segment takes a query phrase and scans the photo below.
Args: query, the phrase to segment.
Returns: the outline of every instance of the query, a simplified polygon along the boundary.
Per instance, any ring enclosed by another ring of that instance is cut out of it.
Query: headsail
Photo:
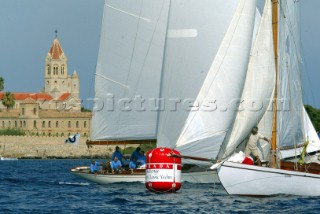
[[[164,98],[172,97],[170,92],[174,91],[179,95],[186,95],[184,96],[173,96],[181,98],[196,97],[195,103],[189,100],[189,107],[200,108],[196,111],[178,111],[174,112],[166,111],[160,113],[158,136],[159,146],[176,146],[179,151],[187,155],[197,155],[208,158],[212,158],[216,156],[228,130],[234,119],[236,111],[230,109],[224,111],[225,107],[233,108],[231,101],[236,101],[240,98],[244,83],[252,40],[253,25],[255,18],[256,1],[251,1],[242,0],[238,1],[201,1],[201,4],[196,1],[183,1],[184,7],[190,7],[191,11],[195,13],[195,18],[190,14],[190,18],[194,18],[193,22],[184,22],[187,23],[192,23],[198,32],[198,37],[188,40],[180,39],[180,48],[170,49],[170,43],[168,43],[165,60],[165,75],[163,91]],[[179,58],[174,58],[171,54],[175,51],[182,51],[183,55]],[[176,86],[174,75],[179,75],[178,82]],[[203,17],[211,17],[206,19],[205,26],[203,26]],[[172,63],[171,59],[176,60],[180,60],[180,63]],[[201,75],[201,71],[207,74],[205,78]],[[172,75],[171,69],[177,73]],[[192,49],[186,51],[183,47]],[[216,104],[221,108],[215,109]],[[190,13],[189,10],[184,10],[179,13],[186,11]],[[178,5],[174,5],[178,11]],[[202,15],[208,13],[208,16]],[[183,22],[179,23],[183,26]],[[182,20],[177,17],[177,20]]]
[[[224,142],[224,146],[220,152],[220,158],[226,157],[233,153],[237,146],[245,140],[250,133],[252,127],[258,124],[268,108],[273,93],[275,81],[275,66],[273,49],[272,28],[272,8],[271,1],[266,1],[263,12],[259,29],[257,34],[252,52],[250,58],[244,89],[242,95],[240,108],[237,114],[235,122],[232,129],[228,134]],[[272,132],[262,134],[270,137]]]
[[[161,71],[167,22],[168,10],[169,2],[165,0],[154,1],[134,0],[106,0],[105,2],[99,53],[96,71],[95,82],[95,105],[92,123],[92,140],[124,140],[147,139],[156,139],[156,134],[157,112],[156,107],[151,105],[149,102],[159,97]]]

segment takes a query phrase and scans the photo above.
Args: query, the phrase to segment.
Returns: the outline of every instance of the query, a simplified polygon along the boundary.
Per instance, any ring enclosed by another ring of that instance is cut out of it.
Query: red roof
[[[71,94],[72,93],[66,93],[62,94],[59,98],[59,100],[67,100]]]
[[[16,92],[12,93],[14,96],[15,100],[24,100],[28,98],[32,98],[34,100],[43,100],[48,101],[46,100],[51,100],[53,99],[49,94],[45,93],[27,93],[23,92],[19,93],[19,92],[14,93]],[[2,99],[5,93],[6,92],[0,92],[0,99]]]
[[[50,56],[51,54],[52,59],[60,59],[60,58],[63,53],[63,51],[57,38],[55,38],[52,46],[49,52]]]

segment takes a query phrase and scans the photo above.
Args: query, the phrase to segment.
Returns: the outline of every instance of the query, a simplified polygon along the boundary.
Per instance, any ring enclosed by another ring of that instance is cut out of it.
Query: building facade
[[[68,74],[68,59],[63,50],[56,36],[50,49],[45,59],[45,75],[44,89],[40,92],[33,93],[19,92],[14,92],[15,104],[14,109],[7,110],[0,101],[0,129],[21,129],[30,135],[53,136],[67,136],[74,133],[80,133],[84,136],[88,136],[91,124],[92,112],[81,112],[80,85],[80,78],[75,70],[70,77]],[[5,93],[0,91],[0,99],[2,99]]]

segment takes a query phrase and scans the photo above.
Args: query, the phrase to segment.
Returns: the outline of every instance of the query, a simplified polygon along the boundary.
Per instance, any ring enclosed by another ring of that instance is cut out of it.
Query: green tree
[[[1,76],[0,78],[0,90],[1,92],[4,88],[4,80]]]
[[[7,109],[8,110],[14,106],[15,105],[15,101],[13,100],[15,100],[14,95],[10,92],[6,92],[3,97],[2,102],[2,103]]]
[[[305,108],[309,116],[311,121],[312,121],[313,126],[315,127],[316,131],[320,131],[320,110],[313,107],[309,105],[305,105]]]

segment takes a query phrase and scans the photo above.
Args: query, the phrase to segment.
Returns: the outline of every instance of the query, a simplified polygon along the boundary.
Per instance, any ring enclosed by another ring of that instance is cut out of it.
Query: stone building
[[[45,59],[45,82],[44,89],[40,92],[33,93],[21,92],[13,92],[15,99],[15,105],[12,110],[7,111],[5,107],[0,101],[0,129],[15,128],[21,129],[32,135],[42,135],[66,136],[73,133],[80,133],[84,136],[88,136],[91,124],[91,120],[92,114],[89,112],[81,112],[81,103],[79,91],[79,77],[75,70],[71,76],[68,75],[68,59],[63,50],[56,36],[50,49]],[[0,91],[0,99],[1,101],[5,93]]]

